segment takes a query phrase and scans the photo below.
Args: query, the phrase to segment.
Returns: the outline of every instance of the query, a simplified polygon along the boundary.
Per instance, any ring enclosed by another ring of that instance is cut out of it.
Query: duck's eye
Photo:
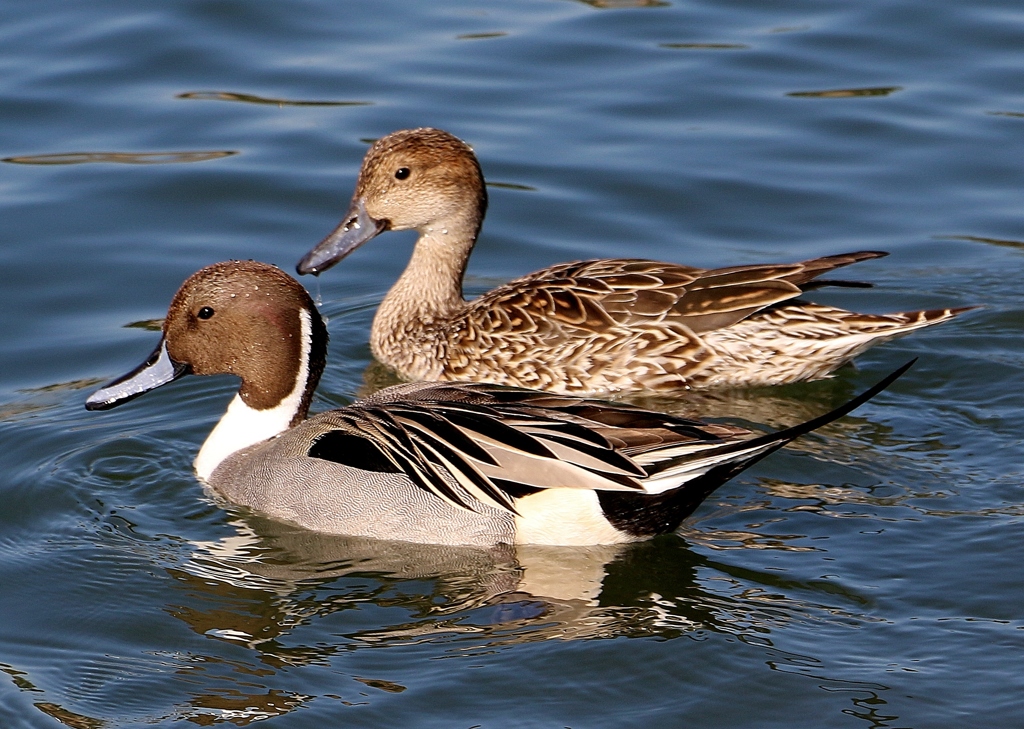
[[[406,167],[402,167],[395,171],[395,178],[400,180],[404,180],[408,178],[410,174],[410,169]]]
[[[197,315],[198,319],[207,320],[214,316],[214,311],[211,307],[205,306],[198,311]]]

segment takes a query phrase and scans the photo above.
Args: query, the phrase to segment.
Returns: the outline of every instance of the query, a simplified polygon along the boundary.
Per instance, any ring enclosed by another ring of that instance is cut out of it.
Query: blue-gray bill
[[[301,275],[321,273],[337,263],[357,248],[388,228],[388,222],[384,220],[375,220],[366,211],[364,201],[358,197],[352,204],[341,225],[304,256],[297,265],[296,270]]]
[[[148,358],[137,368],[125,375],[109,383],[88,397],[85,406],[89,410],[106,410],[117,406],[162,385],[166,384],[188,373],[189,365],[176,362],[167,353],[165,340],[161,339],[160,343]]]

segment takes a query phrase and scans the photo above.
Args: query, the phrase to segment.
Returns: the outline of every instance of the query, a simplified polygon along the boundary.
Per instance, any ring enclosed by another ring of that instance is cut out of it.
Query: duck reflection
[[[350,707],[375,702],[375,696],[401,694],[408,688],[389,676],[363,673],[367,665],[388,666],[388,661],[355,659],[353,653],[429,644],[431,657],[473,657],[527,643],[610,638],[703,639],[716,632],[765,646],[777,670],[787,670],[789,657],[771,646],[771,634],[793,623],[823,622],[847,625],[865,620],[870,601],[831,580],[798,580],[782,572],[736,567],[695,551],[679,536],[665,536],[643,543],[590,548],[538,547],[458,548],[324,535],[257,518],[233,517],[230,534],[218,540],[193,542],[163,570],[172,577],[170,594],[164,593],[164,610],[206,641],[190,642],[174,638],[173,647],[150,654],[156,665],[135,675],[160,675],[160,685],[173,696],[173,705],[148,714],[142,723],[183,720],[204,726],[225,723],[243,726],[329,701]],[[66,695],[35,704],[37,709],[71,727],[106,727],[107,719],[85,715]],[[0,668],[35,697],[37,691],[23,672],[0,663]],[[803,671],[817,659],[792,658]],[[821,676],[830,671],[822,662]]]
[[[337,653],[366,647],[441,641],[462,650],[554,639],[571,640],[628,636],[671,638],[698,631],[735,633],[757,623],[763,630],[784,621],[789,598],[780,595],[801,587],[814,592],[816,585],[781,584],[777,575],[725,565],[693,551],[682,538],[671,535],[640,543],[582,548],[522,545],[475,548],[415,544],[320,534],[263,519],[250,518],[237,522],[238,536],[212,543],[201,543],[188,564],[168,570],[188,595],[168,611],[200,635],[256,649],[264,666],[279,667],[328,662]],[[338,638],[332,643],[300,644],[291,639],[312,624]],[[840,615],[843,608],[826,604],[828,615]],[[854,604],[862,603],[855,594],[843,597]],[[799,612],[818,607],[801,602]],[[835,598],[835,585],[829,583],[828,592]]]
[[[644,7],[665,7],[671,4],[663,0],[578,0],[578,1],[596,8],[603,9],[629,8]]]

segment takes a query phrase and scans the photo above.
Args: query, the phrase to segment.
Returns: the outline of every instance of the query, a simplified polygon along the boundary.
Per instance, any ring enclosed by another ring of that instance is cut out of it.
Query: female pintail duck
[[[372,324],[371,345],[374,356],[407,380],[478,381],[578,394],[723,386],[771,385],[822,378],[873,344],[949,319],[965,309],[943,309],[880,315],[860,314],[796,299],[807,289],[830,283],[814,279],[839,267],[887,255],[869,251],[824,257],[796,263],[740,266],[710,270],[639,259],[602,259],[556,265],[512,281],[470,302],[463,300],[462,279],[484,217],[487,200],[481,169],[471,147],[445,131],[426,128],[394,132],[374,143],[364,159],[350,208],[342,224],[297,265],[298,273],[321,273],[382,231],[414,229],[421,233],[410,263],[382,303]]]
[[[85,406],[93,411],[112,407],[186,374],[236,374],[242,386],[194,460],[197,476],[228,500],[273,517],[323,532],[432,543],[486,545],[501,543],[589,544],[626,542],[674,530],[717,486],[796,437],[848,413],[888,385],[904,368],[837,410],[792,428],[759,437],[739,428],[686,420],[625,405],[481,384],[438,383],[397,385],[347,407],[307,417],[311,399],[325,365],[327,330],[309,296],[295,280],[270,265],[235,260],[207,267],[190,277],[172,299],[159,346],[139,368],[90,395]]]

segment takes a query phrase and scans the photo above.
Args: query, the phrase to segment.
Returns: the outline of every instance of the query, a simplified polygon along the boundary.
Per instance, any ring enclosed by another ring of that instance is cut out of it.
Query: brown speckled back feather
[[[859,252],[788,264],[751,265],[708,270],[639,259],[607,259],[560,264],[514,280],[475,299],[452,317],[417,327],[378,316],[373,325],[378,356],[406,377],[489,382],[570,393],[584,393],[777,384],[824,377],[870,345],[954,317],[962,308],[883,315],[860,314],[798,300],[804,285],[814,282],[814,277],[852,263],[886,255],[878,252]],[[434,353],[434,370],[423,366],[424,354]]]

